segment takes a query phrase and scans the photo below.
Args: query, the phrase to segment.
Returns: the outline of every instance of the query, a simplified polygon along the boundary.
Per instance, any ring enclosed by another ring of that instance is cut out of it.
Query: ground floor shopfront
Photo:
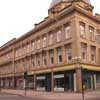
[[[86,91],[87,90],[91,90],[100,89],[100,72],[98,71],[89,70],[83,71],[82,69],[78,68],[79,69],[68,70],[64,70],[52,72],[43,72],[27,74],[27,78],[25,80],[24,78],[24,74],[18,76],[2,77],[0,79],[0,85],[2,88],[19,89],[25,89],[25,87],[28,89],[32,89],[38,91],[44,91],[51,92],[49,91],[60,92],[66,92],[71,91],[69,92],[75,91],[73,92],[78,92],[82,90],[82,83],[84,86]]]

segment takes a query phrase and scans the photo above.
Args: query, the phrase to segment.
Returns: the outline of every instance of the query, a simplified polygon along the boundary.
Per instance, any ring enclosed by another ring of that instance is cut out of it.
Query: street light
[[[26,91],[27,89],[26,84],[27,76],[27,72],[28,71],[24,72],[24,83],[25,95],[26,97]]]
[[[81,74],[82,86],[82,99],[85,100],[84,93],[84,89],[83,78],[84,72],[88,71],[86,70],[88,69],[83,69],[81,65]],[[75,64],[80,64],[81,62],[81,56],[76,56],[72,58],[72,60],[74,63]]]

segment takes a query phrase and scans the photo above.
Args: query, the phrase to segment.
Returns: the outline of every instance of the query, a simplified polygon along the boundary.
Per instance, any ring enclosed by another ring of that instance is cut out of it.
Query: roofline
[[[36,25],[36,27],[30,31],[26,33],[20,37],[16,39],[16,38],[13,39],[6,43],[0,47],[0,51],[6,47],[20,41],[21,40],[31,35],[36,33],[38,31],[45,27],[47,27],[47,25],[52,23],[56,20],[50,18],[48,15],[47,19],[44,20],[39,23],[41,24]],[[73,11],[78,11],[78,12],[83,14],[89,18],[90,18],[96,22],[100,24],[100,20],[97,20],[99,19],[94,16],[90,14],[85,11],[82,10],[78,7],[74,6],[70,6],[70,7],[67,8],[69,9],[64,9],[60,12],[58,17],[60,17],[58,18],[62,17],[63,14],[63,16],[67,14],[68,14]]]

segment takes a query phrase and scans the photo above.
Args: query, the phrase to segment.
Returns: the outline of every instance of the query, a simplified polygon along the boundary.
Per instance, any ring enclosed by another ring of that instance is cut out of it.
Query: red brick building
[[[27,88],[39,91],[71,91],[80,92],[82,89],[82,84],[85,85],[85,89],[87,90],[91,90],[100,89],[100,16],[99,14],[93,15],[93,7],[90,2],[90,0],[52,0],[52,2],[48,11],[48,17],[46,18],[41,22],[35,25],[35,28],[28,32],[24,35],[17,39],[14,39],[8,42],[2,46],[0,48],[0,84],[2,88],[11,88],[24,89],[26,83]],[[26,80],[23,76],[27,76]],[[27,75],[24,74],[27,73]]]

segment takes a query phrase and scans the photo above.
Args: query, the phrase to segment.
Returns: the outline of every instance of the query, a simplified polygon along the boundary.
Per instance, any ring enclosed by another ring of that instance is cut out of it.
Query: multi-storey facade
[[[89,90],[100,89],[100,15],[96,14],[97,15],[93,16],[93,6],[91,6],[91,4],[89,0],[83,0],[79,1],[71,0],[53,0],[51,4],[49,11],[48,9],[49,16],[43,20],[43,21],[38,24],[35,25],[35,28],[21,37],[17,39],[12,40],[0,47],[0,84],[2,88],[13,88],[24,89],[26,83],[27,88],[40,91],[71,91],[80,92],[82,89],[82,84],[84,84],[86,90]],[[27,73],[27,77],[25,80],[24,78],[26,72]]]

